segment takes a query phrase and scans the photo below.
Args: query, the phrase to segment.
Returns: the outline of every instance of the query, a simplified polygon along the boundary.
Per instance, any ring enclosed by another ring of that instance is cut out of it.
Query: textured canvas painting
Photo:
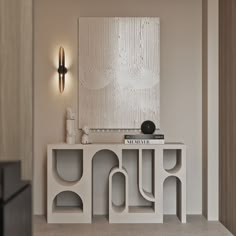
[[[79,20],[79,56],[79,88],[78,105],[79,129],[86,125],[95,129],[139,129],[141,124],[145,120],[153,120],[158,128],[160,124],[160,23],[159,18],[155,17],[81,17]]]

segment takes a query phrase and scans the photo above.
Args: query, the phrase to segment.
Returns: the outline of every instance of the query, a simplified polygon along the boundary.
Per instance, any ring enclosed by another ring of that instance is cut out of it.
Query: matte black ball
[[[145,134],[153,134],[155,131],[156,127],[154,123],[152,121],[148,120],[146,121],[144,121],[141,126],[141,131]]]

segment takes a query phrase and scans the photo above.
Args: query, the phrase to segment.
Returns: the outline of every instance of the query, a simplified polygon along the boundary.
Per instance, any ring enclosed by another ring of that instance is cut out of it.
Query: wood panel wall
[[[220,154],[220,221],[236,236],[236,0],[220,0],[220,92]]]
[[[32,74],[33,66],[32,60],[33,58],[32,54],[33,38],[32,32],[33,24],[33,9],[32,0],[0,0],[0,160],[22,160],[22,173],[24,179],[31,179],[32,175],[32,157],[33,141],[32,120],[33,116],[32,111],[33,98],[32,89],[33,78]]]

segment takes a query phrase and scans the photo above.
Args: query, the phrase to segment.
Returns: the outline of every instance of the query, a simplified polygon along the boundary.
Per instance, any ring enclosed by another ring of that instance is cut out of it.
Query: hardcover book
[[[149,144],[149,145],[156,144],[164,144],[165,142],[163,138],[162,140],[156,139],[125,139],[125,144],[136,144],[140,145],[141,144],[146,144],[144,145]]]
[[[160,139],[164,139],[164,135],[162,134],[139,134],[135,135],[124,135],[124,139],[144,139],[142,140],[149,139],[158,139],[156,140]]]

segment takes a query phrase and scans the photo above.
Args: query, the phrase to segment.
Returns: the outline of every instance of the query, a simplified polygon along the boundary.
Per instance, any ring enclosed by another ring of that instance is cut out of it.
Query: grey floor
[[[106,217],[95,217],[93,224],[47,224],[45,217],[41,216],[34,216],[34,236],[92,236],[90,235],[99,236],[152,236],[156,235],[171,236],[187,236],[196,235],[203,236],[207,235],[218,236],[228,236],[233,235],[228,232],[226,228],[218,222],[207,222],[204,217],[200,216],[188,216],[188,224],[181,224],[178,219],[174,216],[165,216],[165,224],[108,224]]]

